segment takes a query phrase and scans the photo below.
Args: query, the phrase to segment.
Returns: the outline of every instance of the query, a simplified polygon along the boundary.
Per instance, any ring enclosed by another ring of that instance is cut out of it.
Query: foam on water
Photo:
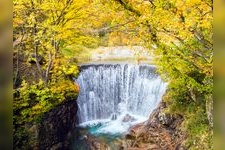
[[[80,124],[79,126],[85,128],[89,128],[90,133],[95,135],[102,134],[113,134],[115,135],[119,134],[126,133],[130,127],[136,124],[146,121],[148,118],[140,116],[129,114],[123,114],[120,116],[118,116],[118,118],[114,120],[110,119],[112,118],[107,119],[97,120],[88,121]],[[129,117],[131,119],[129,120],[123,121],[127,118],[125,117]]]
[[[154,108],[156,107],[165,91],[167,84],[163,82],[155,71],[157,69],[153,66],[147,65],[109,64],[101,64],[97,65],[89,65],[81,66],[81,71],[80,75],[77,80],[80,86],[80,93],[77,101],[79,107],[78,114],[80,126],[83,127],[89,128],[91,133],[95,134],[99,134],[103,133],[108,134],[120,134],[125,132],[132,126],[139,123],[146,121]]]

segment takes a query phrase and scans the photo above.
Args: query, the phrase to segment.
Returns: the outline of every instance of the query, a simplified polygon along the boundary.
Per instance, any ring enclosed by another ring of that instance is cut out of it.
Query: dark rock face
[[[39,126],[38,145],[38,149],[43,150],[49,150],[47,149],[56,150],[63,150],[68,149],[69,142],[76,127],[77,118],[76,116],[78,107],[76,101],[77,100],[67,100],[49,112],[45,114]]]

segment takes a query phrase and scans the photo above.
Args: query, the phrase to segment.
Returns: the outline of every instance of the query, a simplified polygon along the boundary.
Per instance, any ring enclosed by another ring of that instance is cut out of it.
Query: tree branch
[[[87,32],[93,34],[103,32],[106,33],[104,34],[112,32],[112,30],[121,26],[124,26],[135,21],[136,20],[131,20],[124,23],[120,24],[113,25],[115,26],[105,27],[100,29],[88,31],[90,32]]]
[[[140,17],[141,15],[141,13],[137,10],[130,4],[128,4],[130,3],[125,0],[115,0],[115,1],[120,3],[126,10],[128,10],[133,13],[137,16]]]
[[[49,60],[47,68],[45,74],[45,81],[44,81],[46,86],[47,86],[49,78],[49,74],[52,64],[53,60],[51,52],[49,52]]]

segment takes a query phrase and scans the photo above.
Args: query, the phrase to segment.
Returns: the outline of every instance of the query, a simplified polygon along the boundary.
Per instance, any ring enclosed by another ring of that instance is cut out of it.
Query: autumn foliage
[[[76,0],[13,0],[14,5],[13,20],[14,44],[14,89],[14,112],[15,136],[18,140],[22,140],[21,136],[26,134],[24,125],[38,120],[42,114],[52,108],[57,104],[66,99],[77,95],[79,91],[79,85],[73,83],[72,78],[77,76],[79,72],[77,67],[78,63],[83,61],[90,57],[89,52],[90,50],[99,46],[139,45],[148,49],[150,54],[154,53],[155,61],[158,67],[158,71],[163,79],[169,83],[168,89],[165,99],[168,105],[168,112],[181,115],[185,118],[181,128],[187,135],[187,139],[184,144],[190,149],[212,149],[212,112],[213,100],[212,96],[213,76],[213,61],[212,18],[213,5],[211,0],[113,0],[84,0],[80,1]],[[34,66],[32,72],[39,78],[33,82],[29,80],[29,75],[24,75],[20,67],[21,62],[26,67]],[[38,58],[43,58],[41,63]],[[35,63],[30,64],[29,60]]]

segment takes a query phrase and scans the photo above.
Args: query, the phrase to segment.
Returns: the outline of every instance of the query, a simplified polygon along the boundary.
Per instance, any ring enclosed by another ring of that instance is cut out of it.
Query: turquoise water
[[[151,65],[123,64],[89,64],[81,66],[81,71],[77,81],[80,87],[80,92],[77,100],[78,108],[78,112],[77,114],[79,122],[79,127],[74,139],[72,142],[72,150],[89,150],[91,146],[99,148],[99,142],[103,145],[105,144],[113,150],[117,150],[120,143],[121,147],[121,139],[131,127],[137,124],[142,123],[148,119],[149,115],[158,104],[166,89],[167,84],[162,81],[156,71],[156,67]]]
[[[76,135],[73,139],[71,143],[70,149],[73,150],[89,150],[90,148],[91,142],[94,138],[96,142],[97,141],[100,141],[105,144],[109,147],[114,150],[115,148],[115,150],[119,149],[119,147],[118,142],[122,139],[123,135],[120,133],[113,133],[115,134],[109,133],[100,133],[98,132],[99,128],[101,128],[103,124],[100,123],[89,127],[79,127],[76,132],[75,135]]]
[[[121,137],[121,133],[99,133],[98,131],[101,127],[102,129],[103,124],[100,123],[94,126],[88,127],[86,129],[88,132],[89,133],[94,136],[98,137],[102,137],[106,139],[106,142],[108,138],[110,140],[107,142],[111,142],[110,141],[118,138]]]

